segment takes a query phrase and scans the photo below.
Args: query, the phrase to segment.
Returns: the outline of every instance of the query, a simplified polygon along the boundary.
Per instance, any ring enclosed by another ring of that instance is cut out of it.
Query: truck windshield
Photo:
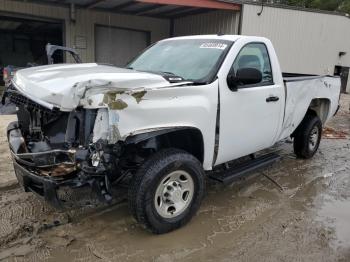
[[[143,71],[178,76],[185,80],[201,83],[210,82],[215,75],[221,63],[232,44],[231,41],[212,39],[180,39],[176,40],[169,40],[159,42],[147,49],[128,65],[128,68]]]

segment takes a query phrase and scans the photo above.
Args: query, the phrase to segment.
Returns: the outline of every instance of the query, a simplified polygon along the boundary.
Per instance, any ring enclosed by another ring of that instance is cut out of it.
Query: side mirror
[[[227,79],[227,83],[229,87],[232,91],[237,91],[238,87],[242,85],[248,85],[260,83],[262,80],[262,73],[258,70],[254,68],[240,68],[242,69],[238,69],[236,75],[232,73],[228,74]]]

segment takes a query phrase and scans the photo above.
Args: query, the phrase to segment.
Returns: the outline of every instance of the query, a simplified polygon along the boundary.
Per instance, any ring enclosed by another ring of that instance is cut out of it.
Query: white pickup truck
[[[34,191],[56,206],[62,205],[57,196],[57,189],[64,186],[77,187],[89,185],[106,201],[111,201],[111,184],[128,183],[130,209],[135,218],[154,233],[164,233],[180,227],[189,221],[198,209],[204,194],[206,176],[224,183],[230,183],[235,179],[276,160],[279,156],[272,154],[254,154],[289,137],[293,137],[295,154],[301,158],[311,158],[318,149],[321,137],[322,127],[337,111],[340,94],[340,79],[328,76],[282,74],[273,45],[267,38],[234,35],[203,35],[166,39],[158,42],[144,51],[125,68],[92,63],[39,66],[18,71],[5,95],[17,106],[18,121],[8,126],[8,137],[17,178],[27,191]],[[248,158],[244,156],[252,157],[244,162],[231,160]]]

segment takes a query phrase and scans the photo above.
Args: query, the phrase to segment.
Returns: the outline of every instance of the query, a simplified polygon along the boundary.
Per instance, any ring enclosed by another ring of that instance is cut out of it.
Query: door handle
[[[266,97],[266,102],[275,102],[279,100],[279,97],[275,96],[271,96],[267,98]]]

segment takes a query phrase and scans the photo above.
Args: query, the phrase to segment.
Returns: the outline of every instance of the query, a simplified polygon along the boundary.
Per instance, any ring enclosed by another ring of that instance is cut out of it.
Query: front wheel
[[[166,149],[156,153],[147,160],[145,162],[135,176],[131,184],[129,191],[129,206],[132,213],[136,220],[153,232],[159,234],[168,232],[176,229],[184,225],[191,219],[198,209],[204,194],[205,185],[204,176],[204,172],[200,162],[193,156],[184,151],[175,149]]]
[[[320,143],[322,132],[322,123],[318,116],[312,115],[306,115],[300,125],[297,129],[294,136],[294,151],[297,157],[307,159],[312,157],[317,151]]]

